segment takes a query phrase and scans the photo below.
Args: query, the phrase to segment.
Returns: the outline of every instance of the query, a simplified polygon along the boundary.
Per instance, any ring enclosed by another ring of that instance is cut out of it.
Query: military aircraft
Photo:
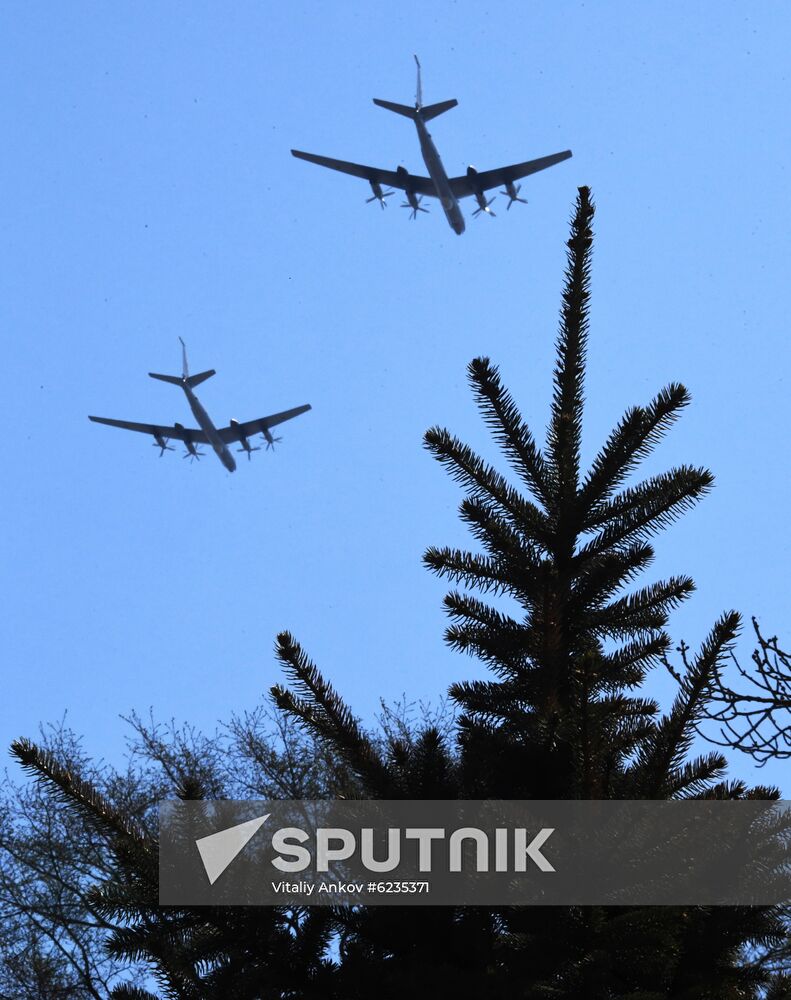
[[[228,448],[229,443],[240,443],[239,453],[246,453],[249,460],[253,451],[259,451],[260,447],[251,445],[249,438],[261,432],[266,442],[267,450],[280,440],[271,434],[272,428],[311,409],[309,404],[244,423],[232,419],[228,427],[217,429],[192,390],[216,373],[214,369],[189,376],[186,348],[183,340],[179,336],[182,346],[183,376],[173,376],[149,372],[150,377],[180,386],[183,390],[200,429],[187,428],[177,422],[171,427],[145,423],[138,423],[102,417],[90,416],[91,421],[125,429],[150,434],[154,437],[154,445],[160,448],[160,458],[168,450],[174,450],[169,444],[170,439],[184,442],[186,450],[183,458],[198,459],[202,454],[196,446],[209,443],[222,463],[229,472],[235,471],[236,463]]]
[[[366,202],[378,201],[382,208],[386,207],[385,199],[395,192],[383,190],[383,185],[403,191],[407,200],[401,206],[411,209],[410,218],[416,219],[418,212],[429,212],[421,205],[422,195],[438,198],[452,229],[460,235],[465,231],[465,224],[458,200],[473,195],[479,205],[472,215],[494,215],[490,207],[495,198],[487,199],[486,192],[500,185],[506,189],[500,192],[509,198],[508,210],[514,202],[527,203],[519,196],[520,188],[516,181],[568,159],[573,155],[570,150],[509,166],[481,172],[469,165],[466,175],[449,178],[426,126],[427,122],[456,106],[458,102],[454,99],[426,106],[422,102],[421,68],[418,57],[414,56],[417,67],[417,88],[415,108],[374,98],[376,105],[411,119],[415,123],[423,158],[430,177],[412,175],[402,166],[390,171],[340,160],[292,149],[292,156],[370,181],[372,195]]]

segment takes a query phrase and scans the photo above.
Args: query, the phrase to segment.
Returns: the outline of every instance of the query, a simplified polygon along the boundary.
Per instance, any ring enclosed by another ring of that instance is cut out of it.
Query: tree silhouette
[[[653,561],[652,537],[700,499],[714,482],[708,470],[684,465],[634,484],[630,478],[690,401],[686,388],[675,383],[624,414],[586,471],[581,456],[594,208],[587,188],[580,189],[572,221],[548,430],[541,448],[488,358],[470,364],[469,379],[483,417],[503,452],[518,486],[447,431],[436,428],[426,434],[426,446],[465,490],[459,513],[478,544],[474,551],[432,547],[424,556],[427,567],[457,587],[445,598],[450,646],[481,658],[493,678],[454,684],[449,693],[459,712],[450,731],[434,721],[368,731],[289,632],[278,636],[277,652],[288,680],[271,691],[278,708],[301,727],[332,770],[324,794],[364,798],[651,799],[778,797],[778,790],[725,781],[726,760],[719,750],[690,759],[692,746],[741,623],[735,611],[721,616],[696,654],[686,654],[674,701],[666,712],[641,692],[649,671],[665,660],[671,643],[666,628],[670,612],[694,590],[685,575],[637,586],[636,579]],[[109,939],[115,956],[150,962],[167,997],[309,998],[481,997],[532,1000],[729,1000],[790,995],[781,971],[787,930],[783,911],[766,907],[355,907],[313,910],[166,908],[156,906],[155,842],[93,789],[37,747],[21,740],[13,749],[18,758],[93,822],[111,847],[115,868],[91,899],[120,926]],[[196,759],[174,753],[170,768],[175,793],[185,798],[220,797],[223,784]],[[114,998],[145,996],[130,989],[115,989]]]
[[[739,615],[729,611],[715,623],[697,655],[688,657],[674,702],[666,713],[639,693],[648,673],[664,659],[671,642],[665,630],[671,610],[694,591],[693,581],[682,575],[627,591],[655,556],[650,538],[691,507],[712,487],[710,471],[684,465],[632,485],[629,479],[691,400],[684,386],[672,383],[645,406],[630,407],[585,472],[580,467],[594,207],[588,189],[581,187],[572,223],[548,430],[542,450],[489,359],[473,360],[467,372],[478,406],[522,489],[447,431],[436,427],[426,434],[426,446],[466,492],[459,512],[480,547],[475,552],[433,547],[424,556],[428,568],[459,586],[444,599],[451,622],[445,638],[453,648],[476,655],[493,671],[494,679],[453,684],[449,694],[460,710],[455,745],[449,746],[430,728],[378,754],[339,697],[288,634],[280,636],[279,655],[298,693],[283,687],[273,689],[277,704],[340,753],[369,796],[471,798],[560,799],[777,798],[778,791],[722,781],[727,762],[719,751],[688,759],[697,728],[710,710],[713,685],[739,631]],[[567,908],[448,912],[360,910],[345,919],[343,980],[349,996],[363,996],[376,982],[391,997],[447,977],[456,996],[593,997],[754,997],[769,978],[760,964],[745,958],[751,944],[773,949],[785,940],[782,913],[770,909],[710,910],[699,908],[616,910]],[[502,595],[522,609],[518,617],[496,605]]]

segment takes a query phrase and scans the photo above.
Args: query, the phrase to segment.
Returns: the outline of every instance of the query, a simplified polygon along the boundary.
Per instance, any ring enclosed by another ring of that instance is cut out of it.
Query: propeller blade
[[[370,203],[375,201],[379,202],[382,209],[386,208],[386,204],[384,199],[390,197],[394,192],[392,191],[382,192],[381,196],[376,194],[366,199],[366,203]]]
[[[528,204],[527,200],[518,196],[521,189],[521,185],[512,186],[511,188],[499,192],[500,194],[509,198],[509,201],[507,206],[507,210],[510,210],[510,208],[514,202],[519,202],[524,204]]]

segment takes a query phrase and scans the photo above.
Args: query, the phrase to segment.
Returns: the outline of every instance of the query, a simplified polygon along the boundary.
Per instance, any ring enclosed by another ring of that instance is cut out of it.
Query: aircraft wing
[[[401,190],[406,190],[405,180],[394,171],[390,171],[291,149],[292,155],[303,160],[370,181],[386,185]],[[408,174],[410,188],[420,195],[436,197],[435,187],[430,178],[414,175]]]
[[[545,169],[570,158],[573,154],[569,149],[555,154],[513,165],[477,173],[474,178],[475,185],[468,175],[450,178],[450,185],[455,197],[460,198],[473,195],[478,189],[484,191],[522,178]]]
[[[108,418],[89,416],[91,421],[107,425],[148,434],[155,437],[158,435],[165,439],[196,443],[209,444],[208,439],[203,430],[172,426],[166,426],[132,422]]]
[[[218,433],[223,442],[227,444],[238,441],[240,432],[246,437],[261,433],[312,409],[309,403],[304,405],[285,411],[261,418],[218,429]]]

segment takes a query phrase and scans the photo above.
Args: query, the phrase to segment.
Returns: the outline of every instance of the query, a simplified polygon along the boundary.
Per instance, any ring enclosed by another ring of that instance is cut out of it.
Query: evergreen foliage
[[[715,679],[739,631],[739,616],[731,611],[717,620],[698,653],[687,660],[675,700],[666,713],[641,693],[646,677],[668,652],[668,616],[694,589],[686,576],[637,585],[655,555],[651,539],[704,496],[713,484],[709,470],[683,465],[634,484],[630,478],[690,402],[686,388],[672,383],[646,405],[629,408],[585,471],[581,459],[594,207],[588,190],[581,187],[571,225],[551,406],[545,445],[540,447],[491,361],[479,357],[468,368],[477,404],[519,487],[446,430],[435,428],[426,434],[426,446],[465,491],[459,512],[478,546],[472,551],[433,547],[425,555],[426,566],[455,587],[445,599],[448,644],[483,660],[493,678],[457,683],[450,691],[459,713],[451,735],[434,723],[369,733],[289,633],[279,635],[277,650],[290,684],[272,689],[275,702],[331,759],[340,760],[326,794],[378,798],[632,799],[779,797],[777,790],[724,781],[726,759],[718,751],[690,759],[692,744]],[[555,908],[399,908],[196,910],[156,907],[155,843],[85,784],[37,748],[21,740],[13,749],[20,761],[93,819],[113,850],[115,874],[96,890],[95,903],[118,924],[109,941],[114,955],[151,962],[165,997],[309,998],[483,997],[534,1000],[742,1000],[790,997],[788,978],[769,972],[760,954],[781,954],[786,938],[783,912],[768,907]],[[192,798],[219,796],[222,788],[196,773],[175,769],[177,793]],[[146,997],[141,990],[118,988],[115,1000]]]
[[[433,547],[424,556],[428,568],[466,589],[449,593],[444,602],[452,623],[445,636],[452,647],[477,655],[491,667],[497,680],[456,684],[450,692],[463,711],[460,723],[464,741],[476,750],[468,755],[470,768],[494,753],[503,757],[499,789],[481,768],[481,793],[526,798],[664,797],[663,780],[677,785],[680,775],[661,774],[660,749],[670,739],[682,753],[689,733],[685,712],[694,719],[700,691],[687,685],[671,719],[655,722],[656,704],[633,695],[671,642],[664,630],[670,612],[695,587],[689,577],[679,576],[624,594],[624,590],[654,558],[650,537],[695,503],[713,484],[709,470],[683,466],[629,487],[624,483],[690,402],[684,386],[671,384],[646,406],[630,407],[584,474],[581,467],[585,359],[587,348],[593,205],[583,187],[572,224],[546,448],[540,449],[493,365],[484,357],[472,362],[467,372],[482,415],[528,495],[519,494],[506,478],[444,429],[434,428],[426,434],[426,446],[466,491],[459,513],[484,551],[476,553]],[[719,623],[707,646],[703,673],[726,652],[739,624],[732,614]],[[472,595],[469,591],[509,595],[524,611],[519,621]],[[721,756],[710,755],[688,779],[715,773],[725,765]]]

